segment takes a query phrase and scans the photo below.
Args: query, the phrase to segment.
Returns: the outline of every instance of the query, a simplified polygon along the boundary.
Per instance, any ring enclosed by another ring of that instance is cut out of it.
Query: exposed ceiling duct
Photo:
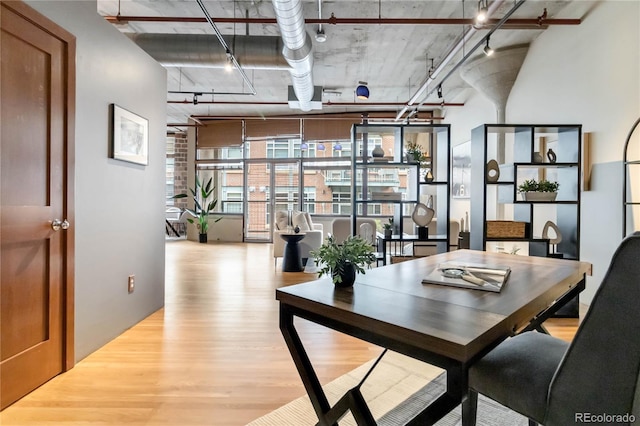
[[[227,63],[227,56],[225,51],[221,48],[216,36],[205,34],[158,34],[142,33],[128,35],[132,40],[163,66],[172,67],[194,67],[223,68]],[[284,47],[281,38],[277,36],[249,36],[237,35],[232,37],[225,37],[225,41],[231,47],[234,54],[243,68],[250,69],[281,70],[290,70],[290,66],[281,53]]]
[[[292,86],[302,111],[310,111],[312,107],[311,101],[314,94],[314,88],[312,75],[313,61],[312,42],[305,28],[305,22],[302,10],[302,4],[300,0],[273,0],[273,6],[283,42],[285,46],[282,52],[285,59],[291,67]]]

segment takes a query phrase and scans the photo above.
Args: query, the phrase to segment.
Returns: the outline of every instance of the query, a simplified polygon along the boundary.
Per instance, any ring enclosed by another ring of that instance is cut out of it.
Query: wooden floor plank
[[[0,414],[0,425],[193,425],[243,425],[304,394],[304,389],[278,328],[278,307],[275,297],[275,288],[315,279],[315,274],[284,273],[274,266],[270,244],[201,244],[185,241],[169,241],[166,246],[166,303],[163,309],[153,314],[77,364],[72,370],[50,381]],[[297,325],[321,381],[325,383],[351,370],[378,355],[380,348],[300,320]],[[576,319],[555,319],[547,323],[550,333],[571,340],[577,326]]]

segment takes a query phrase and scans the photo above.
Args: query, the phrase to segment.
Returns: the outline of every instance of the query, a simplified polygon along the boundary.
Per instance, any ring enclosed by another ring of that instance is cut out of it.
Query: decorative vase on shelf
[[[392,230],[390,229],[384,229],[384,234],[385,238],[390,238],[392,235]]]
[[[556,153],[551,149],[549,149],[547,153],[547,157],[550,163],[556,163],[557,157]]]
[[[432,169],[427,169],[427,172],[425,173],[424,180],[426,183],[430,183],[433,182],[434,178],[432,173],[431,170]]]
[[[207,243],[208,239],[208,235],[206,234],[200,233],[199,236],[199,242],[202,243]]]
[[[543,158],[540,152],[534,152],[533,155],[533,163],[541,163],[543,162]]]
[[[375,145],[377,146],[372,150],[372,157],[374,157],[379,158],[384,157],[384,152],[383,148],[379,145]]]

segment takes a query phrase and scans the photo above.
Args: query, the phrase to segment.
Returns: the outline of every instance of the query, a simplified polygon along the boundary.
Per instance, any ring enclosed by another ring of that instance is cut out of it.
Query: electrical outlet
[[[128,293],[133,293],[135,288],[135,275],[130,275],[128,278]]]

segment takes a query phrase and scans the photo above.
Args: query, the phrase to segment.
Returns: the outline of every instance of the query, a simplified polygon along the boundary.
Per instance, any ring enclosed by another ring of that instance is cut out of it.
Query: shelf
[[[487,182],[487,185],[513,185],[516,183],[512,181],[499,181],[497,182]]]
[[[535,237],[529,238],[524,237],[520,238],[516,237],[487,237],[486,240],[488,242],[498,242],[503,241],[512,242],[516,241],[523,242],[547,242],[550,240],[539,237]]]
[[[428,182],[420,181],[419,184],[422,185],[447,185],[448,183],[449,182],[443,181],[436,181]]]
[[[579,204],[579,201],[575,200],[571,201],[555,200],[557,201],[530,201],[516,200],[512,203],[501,203],[504,204],[558,204],[571,205],[575,205]]]
[[[521,162],[517,162],[512,164],[516,167],[553,167],[562,168],[573,167],[577,167],[580,165],[575,162],[567,162],[545,163],[537,163]]]
[[[419,166],[419,163],[392,162],[357,162],[355,163],[357,167],[371,167],[369,166],[378,167],[385,167],[383,166],[392,167],[397,167],[402,166],[411,167],[415,167]]]
[[[368,200],[356,200],[355,202],[360,204],[367,203],[384,203],[403,204],[418,203],[418,200],[402,200],[374,199],[370,199]]]

